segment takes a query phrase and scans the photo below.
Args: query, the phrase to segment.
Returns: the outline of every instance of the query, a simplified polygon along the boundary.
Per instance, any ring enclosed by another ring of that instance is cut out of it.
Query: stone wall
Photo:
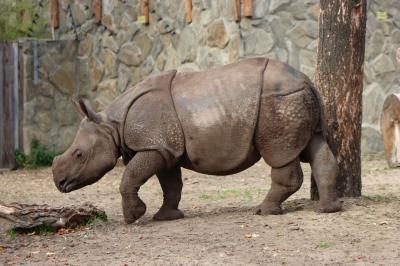
[[[244,18],[238,24],[234,19],[234,1],[230,0],[213,1],[201,0],[193,1],[193,21],[190,25],[185,22],[184,1],[150,1],[150,24],[146,25],[136,22],[140,11],[138,0],[124,1],[104,1],[103,19],[101,25],[95,25],[89,8],[91,0],[80,1],[80,5],[74,5],[72,20],[67,11],[61,17],[61,26],[58,32],[60,39],[77,38],[81,40],[79,55],[88,59],[84,62],[89,65],[90,90],[97,92],[93,102],[100,108],[109,102],[112,98],[150,74],[170,69],[177,69],[181,71],[192,71],[206,69],[234,62],[244,57],[263,55],[289,63],[312,77],[315,63],[318,32],[318,5],[313,1],[307,1],[302,5],[288,1],[254,1],[254,15],[252,19]],[[62,1],[63,10],[68,10],[68,1]],[[72,25],[78,26],[75,30],[71,30]]]
[[[57,68],[64,73],[77,73],[71,59],[75,56],[81,82],[75,83],[81,94],[87,94],[97,109],[101,109],[118,95],[150,74],[169,69],[184,71],[202,70],[237,61],[241,58],[259,55],[275,58],[288,63],[313,78],[316,63],[319,5],[317,0],[296,1],[292,0],[254,0],[253,18],[243,18],[238,24],[234,19],[234,0],[193,0],[193,22],[189,24],[185,22],[185,1],[169,0],[150,0],[150,22],[148,26],[137,22],[140,10],[139,0],[117,0],[103,1],[103,19],[99,25],[94,23],[90,0],[71,1],[61,0],[60,27],[56,33],[60,40],[70,40],[79,39],[73,51],[64,53],[67,57],[61,59],[55,47],[48,57],[56,56]],[[367,46],[365,72],[364,110],[363,133],[363,153],[382,153],[383,147],[379,132],[379,118],[384,98],[389,92],[400,91],[396,77],[400,65],[395,59],[395,51],[400,45],[399,21],[393,18],[400,16],[400,6],[395,0],[381,1],[370,0],[368,14]],[[67,98],[74,90],[70,81],[62,80],[46,82],[61,92],[62,98],[54,99],[54,103],[71,107]],[[72,140],[69,136],[78,122],[71,119],[67,131],[60,130],[67,125],[54,124],[56,128],[66,136],[62,139],[66,143]],[[377,11],[387,11],[390,17],[384,22],[377,21],[376,16]],[[40,134],[46,134],[40,127]],[[62,94],[63,88],[69,92]],[[72,42],[66,41],[66,47]],[[72,74],[71,80],[77,75]],[[50,129],[51,133],[57,129]],[[37,122],[34,127],[39,127]]]
[[[373,1],[369,1],[369,7],[367,21],[367,37],[364,71],[363,115],[363,127],[362,150],[364,154],[383,154],[383,142],[380,133],[380,119],[383,103],[387,95],[400,92],[400,58],[396,61],[396,52],[400,47],[400,2],[396,0],[390,0],[382,1],[377,0]],[[382,22],[377,19],[378,12],[387,11],[387,19]]]
[[[37,139],[42,143],[55,150],[64,150],[72,141],[79,123],[79,117],[70,103],[70,98],[76,91],[79,81],[85,82],[80,73],[77,58],[77,54],[78,42],[74,41],[20,41],[21,75],[22,80],[21,84],[23,101],[22,140],[23,138],[23,150],[28,153],[30,152],[30,145],[33,139]]]

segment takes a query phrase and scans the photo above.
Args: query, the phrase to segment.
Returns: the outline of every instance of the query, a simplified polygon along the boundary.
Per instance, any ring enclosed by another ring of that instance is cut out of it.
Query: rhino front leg
[[[140,188],[151,176],[160,171],[166,166],[163,157],[156,151],[144,151],[136,154],[128,164],[124,172],[121,184],[120,185],[120,192],[122,196],[122,205],[124,218],[126,223],[132,223],[145,214],[146,206],[142,200],[139,197],[138,193]]]
[[[178,167],[168,170],[160,171],[157,175],[159,181],[163,191],[163,203],[159,211],[154,215],[153,220],[171,220],[183,218],[184,216],[183,212],[178,209],[179,201],[180,203],[182,188],[183,186],[180,167]]]
[[[265,215],[270,214],[282,214],[283,212],[281,207],[281,203],[287,199],[291,195],[297,191],[301,187],[303,180],[303,175],[299,159],[296,159],[287,165],[283,167],[279,168],[272,168],[271,173],[271,178],[272,180],[271,187],[265,199],[260,205],[256,207],[255,214]]]

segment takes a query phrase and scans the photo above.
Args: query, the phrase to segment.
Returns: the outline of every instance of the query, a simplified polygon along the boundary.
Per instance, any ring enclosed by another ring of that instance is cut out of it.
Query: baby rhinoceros
[[[162,188],[164,198],[161,208],[153,217],[157,220],[169,220],[183,218],[183,213],[178,208],[181,197],[182,186],[181,167],[201,173],[213,175],[227,175],[237,173],[250,167],[261,158],[271,167],[272,185],[263,202],[255,210],[255,214],[282,214],[281,203],[300,188],[303,178],[300,161],[310,163],[320,196],[317,210],[321,212],[335,212],[342,208],[336,194],[337,163],[323,135],[323,110],[321,100],[311,81],[303,74],[285,64],[264,58],[251,58],[219,68],[201,72],[180,73],[169,71],[147,78],[114,100],[103,112],[95,113],[85,100],[76,101],[77,109],[84,116],[74,141],[66,152],[54,159],[53,166],[54,183],[61,192],[70,192],[96,182],[116,165],[117,160],[121,155],[126,166],[120,187],[124,220],[130,224],[145,214],[146,206],[138,195],[139,188],[152,176],[156,175]]]

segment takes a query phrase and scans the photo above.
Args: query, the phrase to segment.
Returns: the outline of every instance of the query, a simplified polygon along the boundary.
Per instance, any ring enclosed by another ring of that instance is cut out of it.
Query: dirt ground
[[[109,218],[108,222],[99,222],[82,231],[61,235],[57,234],[10,236],[3,231],[0,236],[0,265],[267,265],[400,265],[400,169],[389,170],[384,161],[364,161],[363,166],[363,197],[356,199],[344,199],[344,212],[330,214],[320,214],[313,211],[314,203],[309,200],[310,172],[308,166],[304,165],[305,181],[301,189],[285,203],[286,213],[278,216],[260,216],[252,214],[252,208],[263,200],[270,183],[268,166],[260,162],[248,170],[233,176],[219,177],[202,175],[184,170],[184,188],[180,207],[185,213],[185,219],[166,222],[156,222],[151,219],[162,202],[162,193],[156,177],[151,178],[141,190],[141,196],[148,208],[146,215],[133,225],[124,225],[118,189],[123,167],[117,167],[96,184],[68,194],[59,193],[53,183],[50,169],[30,171],[22,170],[0,174],[0,201],[7,203],[12,202],[46,204],[57,206],[79,204],[90,202],[105,210]]]

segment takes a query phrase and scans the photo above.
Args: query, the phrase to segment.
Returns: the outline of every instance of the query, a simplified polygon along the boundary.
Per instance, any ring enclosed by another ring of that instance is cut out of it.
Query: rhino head
[[[119,154],[117,142],[116,130],[109,124],[105,122],[104,116],[100,113],[94,112],[86,101],[81,100],[73,101],[79,112],[83,117],[72,145],[61,155],[54,158],[52,166],[53,177],[55,184],[60,191],[67,193],[72,191],[94,183],[102,177],[116,165]]]

